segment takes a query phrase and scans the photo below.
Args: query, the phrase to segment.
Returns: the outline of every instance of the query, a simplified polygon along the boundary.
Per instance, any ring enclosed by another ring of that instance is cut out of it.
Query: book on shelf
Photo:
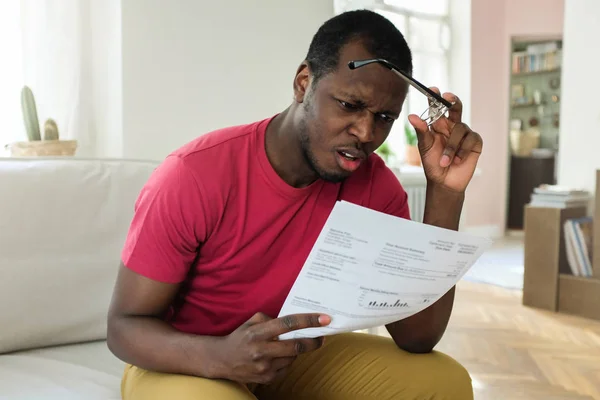
[[[593,217],[584,217],[580,218],[569,219],[565,221],[564,226],[565,248],[568,264],[574,276],[588,277],[592,277],[593,241]]]
[[[512,55],[512,70],[513,74],[536,72],[557,70],[561,67],[562,51],[554,42],[549,43],[530,45],[523,51],[515,51]]]
[[[563,186],[543,184],[535,188],[531,196],[530,206],[539,207],[563,208],[588,207],[590,200],[590,195],[588,191],[581,189],[571,188]]]
[[[560,196],[583,195],[588,196],[589,192],[584,189],[570,187],[561,185],[542,184],[537,187],[534,190],[535,193],[548,194],[558,195]]]

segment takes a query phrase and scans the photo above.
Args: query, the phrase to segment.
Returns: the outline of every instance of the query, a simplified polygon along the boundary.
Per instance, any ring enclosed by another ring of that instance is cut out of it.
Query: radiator
[[[425,204],[426,192],[426,185],[405,185],[404,188],[407,193],[411,220],[419,222],[423,222],[423,217]]]

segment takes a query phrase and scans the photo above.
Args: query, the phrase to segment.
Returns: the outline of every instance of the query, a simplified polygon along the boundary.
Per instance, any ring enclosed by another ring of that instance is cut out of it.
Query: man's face
[[[351,42],[341,50],[337,71],[322,77],[316,85],[310,85],[307,68],[299,70],[295,83],[295,97],[303,102],[300,122],[302,147],[306,160],[321,178],[329,181],[338,182],[346,178],[354,171],[386,140],[394,121],[400,114],[408,89],[408,85],[391,71],[377,64],[372,64],[352,71],[347,66],[349,61],[373,58],[359,42]]]

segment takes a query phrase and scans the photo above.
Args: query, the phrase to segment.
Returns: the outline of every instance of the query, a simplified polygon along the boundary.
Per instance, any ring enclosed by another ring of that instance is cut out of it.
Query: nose
[[[373,113],[368,110],[362,110],[364,111],[356,115],[356,119],[352,125],[349,132],[354,136],[358,138],[361,143],[368,143],[373,141],[375,137],[375,117]]]

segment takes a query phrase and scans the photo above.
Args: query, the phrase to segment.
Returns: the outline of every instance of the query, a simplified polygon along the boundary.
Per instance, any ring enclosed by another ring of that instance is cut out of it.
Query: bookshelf
[[[539,130],[539,143],[536,147],[558,151],[558,139],[560,119],[560,83],[562,60],[562,40],[531,42],[512,42],[510,92],[510,126],[514,129],[519,129],[524,133],[533,128]],[[526,152],[519,155],[527,156]]]
[[[527,206],[525,210],[525,265],[522,305],[596,320],[600,320],[600,250],[600,196],[600,169],[596,173],[596,190],[594,202],[594,210],[592,241],[592,276],[574,276],[568,261],[565,239],[564,225],[567,220],[585,217],[590,214],[588,206],[565,208],[542,206]]]
[[[510,230],[522,230],[524,225],[524,211],[534,187],[544,184],[552,184],[556,182],[556,164],[559,140],[562,52],[562,40],[555,38],[551,39],[521,40],[513,39],[511,43],[509,79],[509,159],[507,211],[508,216],[506,228]]]

